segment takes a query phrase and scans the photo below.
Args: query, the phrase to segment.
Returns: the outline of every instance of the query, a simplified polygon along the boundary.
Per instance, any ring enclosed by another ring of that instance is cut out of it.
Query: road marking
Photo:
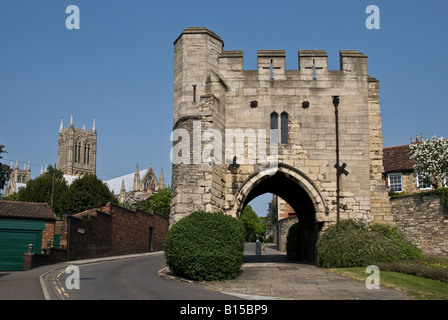
[[[65,291],[64,287],[61,283],[60,279],[59,279],[62,274],[66,272],[66,268],[65,268],[56,276],[56,280],[53,282],[55,287],[59,294],[62,299],[65,300],[65,298],[69,298],[69,296],[67,292]]]

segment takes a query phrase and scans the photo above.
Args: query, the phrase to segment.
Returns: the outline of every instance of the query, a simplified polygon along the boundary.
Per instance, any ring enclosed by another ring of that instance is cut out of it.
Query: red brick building
[[[61,235],[61,240],[60,245],[67,250],[67,259],[72,260],[96,257],[130,254],[157,251],[162,251],[164,246],[165,237],[169,227],[168,217],[155,213],[150,213],[139,210],[131,210],[112,203],[108,203],[103,206],[85,211],[72,216],[66,215],[56,224],[56,228]]]

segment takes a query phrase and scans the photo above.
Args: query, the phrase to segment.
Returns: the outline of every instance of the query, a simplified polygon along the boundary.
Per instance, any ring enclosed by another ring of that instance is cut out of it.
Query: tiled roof
[[[32,203],[28,202],[8,201],[0,200],[0,218],[12,218],[27,219],[50,220],[55,220],[55,217],[48,206],[44,203]]]
[[[385,172],[413,171],[415,161],[410,158],[410,152],[409,145],[404,145],[400,146],[388,147],[383,149],[383,164]]]

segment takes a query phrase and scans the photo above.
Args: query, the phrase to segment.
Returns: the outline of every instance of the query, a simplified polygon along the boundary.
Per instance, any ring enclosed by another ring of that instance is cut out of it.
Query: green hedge
[[[417,276],[440,281],[444,282],[448,284],[448,259],[444,258],[436,257],[430,257],[423,260],[403,261],[394,262],[390,263],[378,263],[377,266],[383,271],[387,271],[404,273]]]
[[[243,261],[244,243],[244,239],[245,231],[243,226],[236,218],[220,213],[213,213],[198,211],[187,216],[172,226],[167,235],[165,243],[165,255],[167,264],[174,274],[190,279],[201,281],[212,281],[233,279],[237,277]]]
[[[370,228],[361,222],[350,220],[345,220],[327,229],[322,235],[318,242],[317,246],[319,263],[322,267],[327,268],[357,267],[370,265],[381,262],[390,262],[408,259],[413,259],[420,256],[421,252],[414,246],[410,245],[396,229],[390,227],[378,225],[374,225]]]
[[[385,236],[389,237],[395,240],[399,246],[401,253],[401,260],[420,260],[424,258],[424,257],[420,249],[416,246],[407,241],[404,234],[398,230],[398,228],[388,225],[380,224],[376,223],[372,225],[370,230],[381,233]]]

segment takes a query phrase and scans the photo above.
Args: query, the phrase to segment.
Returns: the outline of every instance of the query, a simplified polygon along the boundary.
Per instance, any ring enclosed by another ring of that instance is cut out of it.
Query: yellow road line
[[[65,300],[65,298],[63,297],[69,298],[69,296],[67,292],[65,291],[64,287],[61,283],[59,278],[62,274],[66,272],[66,269],[64,269],[56,276],[56,280],[54,282],[55,287],[62,299]]]

